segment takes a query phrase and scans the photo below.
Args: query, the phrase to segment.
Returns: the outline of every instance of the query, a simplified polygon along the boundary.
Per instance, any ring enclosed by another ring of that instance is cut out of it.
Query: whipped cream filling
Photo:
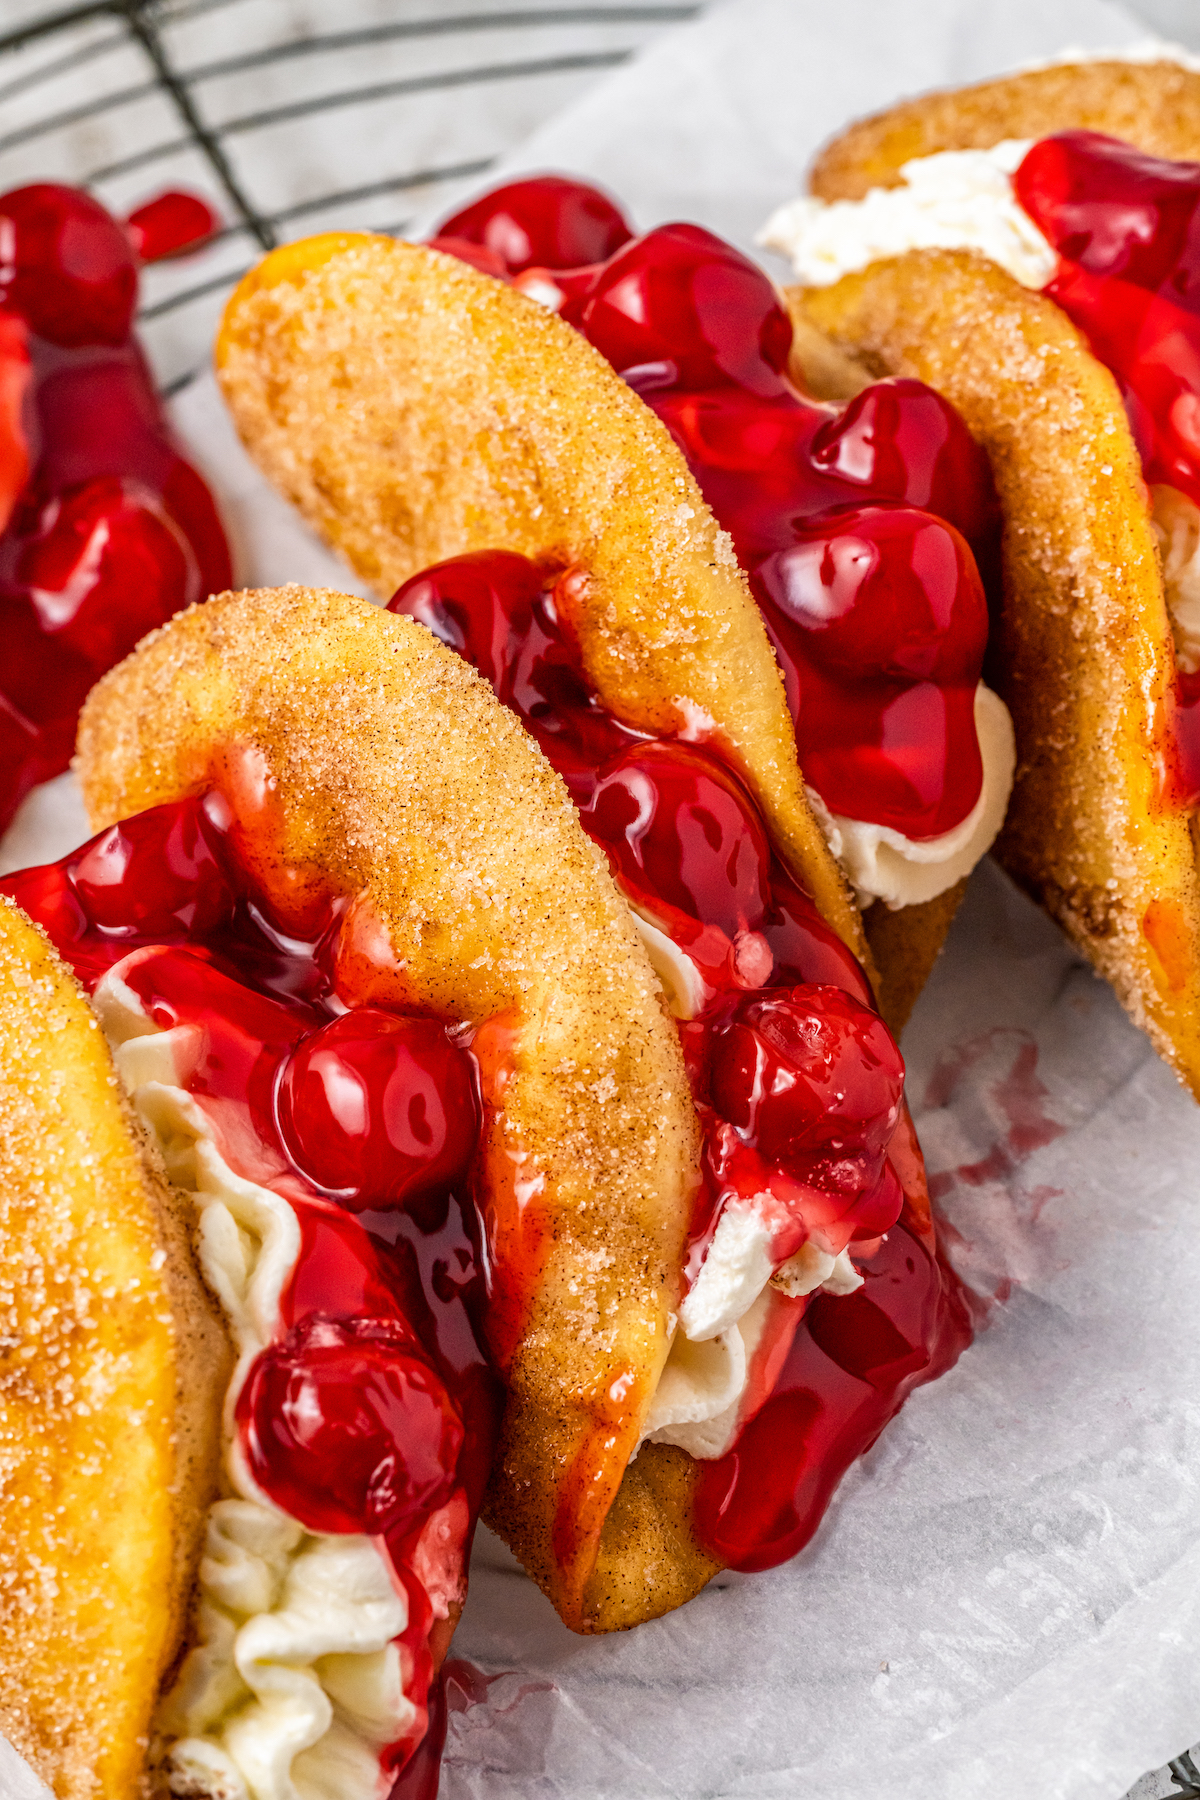
[[[1181,44],[1152,37],[1147,37],[1132,44],[1110,49],[1090,49],[1078,46],[1069,46],[1052,58],[1028,60],[1017,66],[1016,73],[1034,72],[1043,69],[1101,62],[1122,62],[1132,64],[1172,63],[1189,70],[1200,71],[1200,58]]]
[[[902,186],[872,189],[861,200],[826,202],[806,195],[787,203],[770,216],[757,242],[788,257],[799,280],[812,287],[828,286],[871,263],[922,248],[968,249],[979,252],[1008,271],[1023,286],[1040,290],[1050,281],[1057,265],[1057,253],[1017,201],[1011,179],[1034,140],[1005,140],[988,149],[945,151],[901,165]]]
[[[408,1623],[407,1603],[377,1542],[365,1536],[310,1533],[263,1494],[246,1466],[234,1420],[237,1397],[253,1358],[279,1335],[280,1298],[300,1250],[300,1226],[288,1200],[236,1174],[218,1153],[210,1120],[177,1080],[176,1049],[182,1050],[191,1028],[159,1029],[117,972],[107,973],[92,999],[132,1103],[156,1141],[172,1183],[192,1196],[197,1209],[200,1269],[224,1309],[238,1357],[224,1406],[224,1478],[231,1493],[211,1506],[200,1568],[197,1636],[155,1721],[156,1734],[168,1742],[163,1765],[171,1793],[220,1800],[383,1800],[391,1783],[380,1766],[380,1750],[414,1729],[417,1708],[404,1692],[399,1636]]]
[[[845,1250],[832,1255],[810,1241],[779,1266],[771,1248],[776,1238],[778,1203],[766,1192],[747,1201],[726,1203],[700,1270],[673,1323],[670,1349],[647,1413],[641,1441],[676,1445],[698,1459],[720,1458],[730,1448],[751,1408],[766,1397],[774,1372],[764,1366],[782,1325],[776,1300],[799,1298],[821,1288],[836,1295],[854,1291],[863,1282]],[[668,1010],[678,1019],[694,1018],[703,1008],[709,990],[692,958],[630,903],[630,913],[661,983]],[[767,981],[771,967],[770,949],[758,933],[746,933],[749,944],[738,943],[738,960],[753,959],[755,983]]]
[[[815,791],[807,788],[809,802],[833,853],[864,906],[877,898],[893,910],[933,899],[969,874],[992,844],[1003,823],[1016,769],[1015,738],[1010,713],[1002,700],[981,682],[975,692],[974,721],[984,769],[980,795],[968,816],[953,830],[928,839],[911,839],[893,828],[832,814]]]
[[[810,1241],[778,1268],[771,1254],[770,1195],[726,1204],[699,1275],[682,1304],[667,1360],[643,1426],[643,1441],[676,1445],[697,1459],[717,1459],[731,1448],[745,1422],[768,1396],[797,1320],[785,1303],[820,1290],[834,1294],[852,1293],[864,1282],[845,1249],[833,1256]]]

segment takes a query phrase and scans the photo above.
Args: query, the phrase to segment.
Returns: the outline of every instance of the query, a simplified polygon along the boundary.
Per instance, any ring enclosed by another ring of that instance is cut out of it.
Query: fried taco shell
[[[1154,156],[1185,160],[1200,154],[1200,72],[1172,61],[1134,62],[1115,60],[1057,64],[965,88],[923,95],[854,124],[822,148],[810,174],[810,191],[822,200],[859,199],[872,188],[897,185],[904,162],[946,150],[985,149],[1007,139],[1039,138],[1069,129],[1090,129],[1123,139]]]
[[[1014,715],[1019,765],[1006,825],[993,851],[1013,876],[1046,907],[1116,990],[1129,1012],[1192,1091],[1200,1098],[1200,898],[1193,821],[1161,792],[1173,710],[1174,649],[1158,550],[1141,463],[1116,383],[1060,308],[975,252],[917,249],[858,271],[823,289],[790,288],[788,305],[805,329],[875,374],[914,375],[946,394],[989,454],[1004,514],[1003,603],[992,652],[995,684]],[[898,179],[900,164],[910,157],[1083,126],[1126,138],[1148,152],[1176,157],[1200,155],[1200,74],[1168,64],[1099,63],[1047,69],[913,102],[852,128],[822,152],[812,180],[822,198],[847,199]]]
[[[575,1629],[604,1630],[654,1616],[691,1597],[716,1569],[690,1532],[690,1486],[673,1454],[644,1452],[626,1472],[668,1348],[696,1166],[698,1128],[678,1040],[644,950],[601,856],[583,834],[562,783],[483,680],[421,627],[345,595],[291,588],[220,596],[172,621],[94,689],[81,721],[78,764],[89,811],[96,826],[218,784],[248,837],[256,877],[282,920],[301,916],[314,891],[350,900],[342,943],[369,960],[369,998],[475,1023],[485,1088],[482,1197],[493,1277],[488,1335],[509,1393],[487,1514]]]
[[[222,1399],[233,1361],[225,1330],[196,1266],[184,1203],[167,1185],[126,1106],[103,1035],[79,986],[38,929],[10,902],[0,899],[0,1300],[4,1322],[0,1364],[0,1417],[4,1478],[0,1493],[0,1730],[62,1800],[124,1800],[141,1789],[148,1735],[160,1688],[181,1648],[208,1503],[216,1493]]]
[[[429,564],[472,550],[503,548],[584,574],[577,622],[585,671],[606,707],[629,725],[717,743],[748,782],[787,861],[826,919],[861,960],[869,960],[860,917],[807,804],[780,673],[744,575],[667,429],[581,335],[532,299],[440,252],[379,237],[331,235],[299,242],[271,254],[246,277],[229,302],[216,350],[220,382],[242,439],[273,482],[383,596]]]

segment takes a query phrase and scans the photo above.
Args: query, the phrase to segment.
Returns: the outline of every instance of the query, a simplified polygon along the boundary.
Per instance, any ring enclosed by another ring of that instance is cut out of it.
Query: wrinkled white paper
[[[1194,1327],[1200,1202],[1200,1111],[1050,924],[985,863],[905,1037],[909,1091],[957,1268],[988,1308],[988,1324],[953,1372],[915,1397],[843,1484],[813,1544],[789,1566],[758,1576],[722,1578],[682,1611],[630,1634],[595,1640],[572,1637],[494,1539],[481,1533],[466,1616],[456,1639],[443,1800],[639,1800],[652,1796],[842,1800],[1111,1800],[1200,1734],[1200,1340]],[[766,213],[798,188],[812,150],[846,119],[928,86],[973,79],[1074,46],[1131,44],[1146,33],[1106,0],[835,0],[743,0],[669,36],[535,137],[506,167],[574,170],[606,183],[645,226],[672,216],[696,219],[749,248]],[[179,397],[177,422],[232,515],[244,581],[353,585],[243,459],[207,380]],[[69,780],[36,796],[0,850],[3,866],[62,852],[81,828]]]

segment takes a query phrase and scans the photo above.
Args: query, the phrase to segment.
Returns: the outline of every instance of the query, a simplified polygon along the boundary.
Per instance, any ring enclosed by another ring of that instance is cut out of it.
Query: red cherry
[[[14,315],[0,312],[0,533],[7,526],[28,479],[30,471],[30,449],[25,415],[32,377],[27,328],[23,320]]]
[[[69,866],[74,888],[94,923],[108,930],[147,937],[191,936],[200,940],[220,931],[232,917],[237,897],[224,856],[224,840],[200,800],[189,799],[139,813],[95,837]]]
[[[97,677],[130,650],[141,637],[198,597],[197,571],[189,544],[148,491],[137,484],[104,477],[46,502],[34,533],[19,546],[15,574],[26,587],[42,631],[86,659]]]
[[[281,1001],[245,984],[218,967],[210,948],[198,943],[155,944],[134,951],[122,965],[122,977],[160,1029],[196,1024],[204,1029],[191,1040],[197,1060],[193,1068],[180,1070],[181,1083],[195,1093],[233,1102],[248,1113],[258,1140],[269,1144],[273,1136],[273,1098],[278,1068],[293,1043],[316,1022],[310,1008],[295,1000]]]
[[[0,675],[0,698],[23,729],[0,744],[0,770],[10,808],[33,782],[47,779],[67,767],[73,750],[78,711],[97,677],[130,651],[146,632],[161,624],[196,596],[196,567],[185,540],[138,484],[101,479],[44,504],[31,536],[11,531],[7,542],[14,578],[0,589],[0,624],[7,654]]]
[[[197,596],[202,599],[231,588],[233,579],[229,549],[214,501],[204,481],[183,458],[176,456],[171,459],[161,490],[163,508],[169,520],[177,522],[193,552],[198,566]]]
[[[1168,288],[1171,298],[1195,311],[1200,302],[1200,241],[1193,229],[1200,193],[1200,163],[1168,160],[1146,154],[1127,143],[1092,131],[1078,130],[1055,134],[1032,145],[1013,179],[1020,204],[1064,258],[1094,275],[1118,277],[1150,292]]]
[[[333,1321],[312,1317],[256,1358],[239,1396],[236,1412],[246,1457],[253,1476],[269,1497],[312,1532],[381,1534],[405,1529],[449,1499],[464,1438],[462,1419],[443,1382],[421,1354],[410,1331],[392,1320]]]
[[[284,1066],[277,1103],[282,1141],[301,1172],[318,1186],[335,1193],[352,1209],[400,1207],[430,1189],[453,1189],[464,1180],[470,1166],[479,1130],[479,1107],[471,1058],[451,1044],[437,1021],[400,1016],[367,1005],[345,1014],[304,1039]]]
[[[801,890],[792,877],[777,865],[772,872],[772,908],[759,927],[773,958],[772,986],[829,985],[839,987],[869,1007],[874,1004],[869,981],[857,959],[822,917],[810,897]]]
[[[590,772],[625,747],[630,735],[598,706],[579,670],[579,655],[561,623],[555,601],[546,594],[548,574],[527,558],[499,549],[464,555],[431,567],[404,584],[389,603],[389,610],[418,620],[483,674],[501,701],[514,710],[571,787],[574,775],[582,777],[583,787],[572,794],[581,801],[591,789]]]
[[[802,1174],[814,1158],[852,1158],[871,1166],[876,1180],[899,1116],[905,1069],[895,1041],[879,1016],[838,988],[814,985],[740,1000],[712,1046],[711,1089],[714,1107],[766,1161]]]
[[[632,236],[628,223],[610,199],[598,189],[559,176],[540,176],[501,186],[442,222],[437,234],[439,248],[447,238],[485,247],[511,276],[538,265],[551,270],[568,269],[605,260]]]
[[[731,939],[744,930],[758,928],[770,903],[771,851],[762,820],[736,776],[714,756],[701,748],[667,742],[637,744],[599,778],[591,804],[580,812],[584,829],[604,846],[625,891],[652,903],[657,899],[706,924],[718,925]]]
[[[948,401],[920,381],[903,379],[877,382],[856,396],[838,416],[823,423],[813,436],[810,453],[813,465],[867,490],[872,499],[891,499],[924,509],[952,523],[973,545],[985,542],[996,526],[997,502],[988,459]]]
[[[61,954],[74,965],[82,980],[90,980],[94,965],[87,957],[85,948],[90,929],[90,923],[63,862],[33,867],[0,877],[0,890],[43,928]],[[0,757],[4,752],[3,732],[6,716],[0,711]],[[104,956],[94,971],[100,973],[114,959]]]
[[[745,257],[711,233],[688,223],[660,227],[617,252],[604,268],[582,310],[580,326],[593,345],[642,390],[651,385],[704,389],[732,381],[758,395],[775,395],[785,388],[779,372],[786,367],[793,327],[766,275]]]
[[[142,263],[151,263],[199,246],[219,229],[219,218],[210,205],[200,196],[180,190],[167,190],[133,211],[125,221],[125,228],[133,250]]]
[[[1067,132],[1033,145],[1014,178],[1017,197],[1059,253],[1059,265],[1046,291],[1085,334],[1095,354],[1112,371],[1122,389],[1148,483],[1174,485],[1200,504],[1200,181],[1200,164],[1170,162],[1141,154],[1129,145],[1088,132]]]
[[[121,344],[129,335],[137,294],[137,264],[125,230],[89,194],[67,186],[45,183],[20,188],[0,197],[0,303],[21,315],[36,334],[58,345]]]
[[[842,679],[976,683],[989,631],[986,600],[970,548],[953,527],[927,513],[900,506],[870,506],[797,523],[796,543],[764,560],[755,573],[770,623],[799,657]]]
[[[502,685],[512,686],[511,665],[532,624],[532,606],[545,587],[546,577],[532,561],[511,551],[478,551],[433,565],[404,583],[388,603],[388,610],[423,624],[445,644],[465,657],[499,693]],[[509,705],[513,703],[507,693],[502,696]]]

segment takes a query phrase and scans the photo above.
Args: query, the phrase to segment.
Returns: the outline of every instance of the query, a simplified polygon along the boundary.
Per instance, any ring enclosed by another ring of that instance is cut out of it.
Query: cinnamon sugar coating
[[[294,588],[218,596],[150,637],[94,690],[81,719],[78,765],[90,813],[97,825],[220,782],[240,819],[254,826],[255,873],[278,915],[298,928],[315,897],[341,894],[352,900],[342,938],[368,959],[347,958],[359,995],[474,1022],[502,1019],[514,1035],[485,1084],[484,1188],[496,1275],[489,1330],[510,1391],[487,1515],[575,1629],[606,1629],[655,1615],[695,1593],[716,1567],[693,1542],[677,1484],[658,1497],[671,1514],[659,1534],[674,1556],[635,1596],[622,1570],[643,1568],[644,1552],[629,1534],[600,1538],[667,1351],[698,1154],[698,1129],[681,1051],[649,963],[602,855],[583,834],[562,782],[484,680],[420,626],[344,595]]]
[[[124,1101],[99,1025],[75,980],[40,932],[11,904],[0,898],[0,1463],[0,1729],[63,1800],[127,1800],[146,1789],[148,1734],[159,1687],[181,1647],[207,1505],[216,1493],[221,1402],[232,1364],[227,1338],[194,1262],[186,1202],[167,1187]]]
[[[857,910],[806,803],[780,673],[744,575],[666,428],[579,333],[530,298],[439,252],[382,238],[333,234],[274,251],[247,276],[228,304],[217,346],[218,374],[237,427],[253,456],[274,483],[384,597],[424,566],[463,552],[499,547],[584,573],[572,601],[586,672],[607,708],[630,724],[659,733],[680,730],[716,741],[747,779],[787,860],[826,918],[861,960],[870,960]]]
[[[989,455],[1004,513],[1004,604],[994,643],[996,683],[1013,716],[1019,760],[1008,817],[994,852],[1012,875],[1047,908],[1115,989],[1131,1015],[1200,1098],[1200,889],[1189,816],[1159,803],[1158,782],[1174,674],[1174,651],[1141,465],[1116,384],[1060,309],[974,253],[924,250],[873,265],[825,290],[790,289],[790,307],[879,374],[914,375],[946,394]]]
[[[1006,139],[1039,138],[1069,129],[1090,129],[1123,139],[1154,155],[1181,160],[1200,158],[1200,72],[1172,62],[1135,63],[1115,60],[1046,67],[961,89],[922,95],[852,125],[821,150],[810,176],[811,193],[824,200],[859,199],[872,187],[898,186],[903,162],[947,150],[988,148]]]

